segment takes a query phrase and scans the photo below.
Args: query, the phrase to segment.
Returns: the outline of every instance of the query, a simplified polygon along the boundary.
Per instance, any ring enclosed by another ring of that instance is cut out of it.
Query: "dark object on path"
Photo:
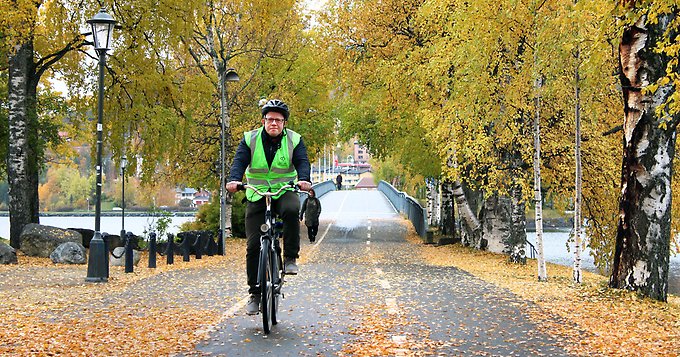
[[[341,190],[342,186],[342,183],[343,179],[341,174],[338,174],[336,178],[336,186],[338,191]]]

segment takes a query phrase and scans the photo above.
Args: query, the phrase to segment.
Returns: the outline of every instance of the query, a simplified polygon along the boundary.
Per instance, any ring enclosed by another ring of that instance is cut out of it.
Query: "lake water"
[[[94,230],[95,220],[95,216],[65,216],[61,217],[55,216],[44,216],[40,217],[40,224],[63,228],[81,228]],[[142,236],[144,231],[152,224],[157,217],[135,216],[126,216],[124,222],[126,231],[130,231],[136,235]],[[119,235],[121,230],[121,216],[102,216],[100,219],[100,231],[115,235]],[[195,220],[193,216],[172,216],[170,226],[167,232],[175,234],[179,232],[179,227],[182,223]],[[0,236],[9,240],[9,217],[0,217]]]
[[[544,232],[544,253],[546,261],[567,266],[573,266],[573,248],[571,253],[567,248],[568,232]],[[63,217],[45,216],[40,218],[41,224],[64,228],[79,228],[94,229],[94,216],[69,216]],[[125,231],[130,231],[137,235],[141,236],[146,228],[153,223],[155,217],[125,216]],[[669,292],[680,296],[680,255],[671,256],[669,272]],[[121,216],[102,216],[100,223],[102,232],[118,235],[121,229]],[[193,216],[172,216],[168,233],[178,234],[180,225],[185,222],[194,220]],[[584,270],[596,272],[592,256],[588,253],[591,252],[587,247],[582,255],[582,266]],[[9,216],[0,217],[0,237],[9,239]],[[527,238],[535,247],[535,232],[527,232]]]
[[[574,257],[573,250],[573,245],[568,250],[566,245],[569,237],[569,232],[543,232],[544,248],[544,254],[546,261],[567,266],[573,266]],[[676,295],[680,295],[680,255],[673,256],[671,253],[669,272],[669,287],[668,292]],[[590,249],[586,248],[581,254],[582,268],[588,271],[597,272],[593,258],[590,254]],[[527,232],[527,239],[536,247],[535,232]],[[551,274],[548,270],[548,276]]]

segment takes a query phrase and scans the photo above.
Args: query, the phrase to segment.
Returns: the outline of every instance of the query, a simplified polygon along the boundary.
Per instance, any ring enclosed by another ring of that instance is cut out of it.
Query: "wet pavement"
[[[558,341],[543,332],[540,325],[531,320],[529,312],[538,308],[518,298],[508,291],[498,288],[456,268],[431,266],[422,261],[418,252],[420,246],[407,242],[407,225],[379,191],[341,191],[328,193],[321,198],[323,210],[317,243],[310,245],[303,234],[304,253],[299,262],[300,274],[287,279],[279,311],[280,321],[268,336],[262,333],[261,315],[249,316],[244,314],[245,288],[241,298],[225,310],[223,320],[191,354],[205,354],[225,356],[280,355],[289,356],[380,355],[409,356],[418,355],[561,356],[567,354]],[[231,293],[213,291],[215,296],[231,296],[235,286],[225,286]]]

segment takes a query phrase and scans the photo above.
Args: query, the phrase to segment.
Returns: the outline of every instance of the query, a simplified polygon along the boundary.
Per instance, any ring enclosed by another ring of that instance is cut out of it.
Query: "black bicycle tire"
[[[261,307],[263,330],[265,334],[269,334],[271,329],[272,294],[271,268],[269,255],[270,255],[269,247],[262,247],[260,255],[260,277]]]
[[[278,305],[280,297],[280,292],[277,293],[276,289],[274,284],[272,284],[272,298],[271,321],[272,325],[278,325]],[[271,266],[271,274],[273,283],[274,281],[279,287],[281,283],[280,279],[279,262],[278,254],[274,251],[271,252],[274,253],[270,256]]]

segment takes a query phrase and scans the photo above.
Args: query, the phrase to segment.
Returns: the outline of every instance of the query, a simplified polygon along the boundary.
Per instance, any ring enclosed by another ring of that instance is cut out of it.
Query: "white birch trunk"
[[[30,42],[19,46],[14,54],[9,57],[8,110],[8,127],[9,131],[8,144],[8,157],[7,168],[9,192],[10,244],[14,249],[20,249],[21,244],[20,237],[22,230],[26,224],[38,222],[32,211],[37,208],[32,200],[33,188],[31,176],[34,172],[31,168],[32,149],[29,140],[31,120],[30,102],[36,98],[30,96],[33,92],[30,87],[30,67],[32,63],[33,47]],[[37,184],[35,188],[37,193]]]
[[[580,284],[582,276],[581,271],[582,237],[582,215],[581,211],[582,197],[582,186],[581,179],[582,175],[581,168],[581,145],[580,90],[580,81],[578,64],[575,71],[575,167],[575,188],[574,211],[574,254],[573,277],[574,282]],[[578,49],[576,55],[576,61],[579,62],[580,53]]]
[[[668,100],[676,95],[674,84],[660,85],[655,91],[646,92],[645,88],[667,75],[665,70],[673,58],[654,51],[660,42],[668,41],[667,33],[677,14],[667,14],[657,17],[653,23],[648,24],[644,15],[634,24],[624,30],[619,50],[621,87],[624,100],[624,146],[621,181],[620,216],[618,225],[610,287],[639,291],[645,296],[662,301],[667,301],[669,264],[670,256],[673,159],[675,156],[676,132],[680,114],[669,115],[666,109]],[[660,106],[664,109],[658,116]]]
[[[460,215],[467,229],[467,242],[462,242],[466,245],[476,246],[477,243],[481,234],[481,224],[472,210],[465,196],[461,183],[456,179],[453,183],[453,193],[456,203],[458,206]]]
[[[537,93],[541,86],[540,79],[536,79],[536,90],[537,92],[535,100],[536,113],[534,120],[534,158],[533,162],[534,172],[534,195],[535,205],[536,239],[537,258],[538,268],[538,281],[547,281],[547,277],[546,266],[543,249],[542,203],[541,184],[540,161],[540,127],[539,123],[540,119],[540,95]]]

